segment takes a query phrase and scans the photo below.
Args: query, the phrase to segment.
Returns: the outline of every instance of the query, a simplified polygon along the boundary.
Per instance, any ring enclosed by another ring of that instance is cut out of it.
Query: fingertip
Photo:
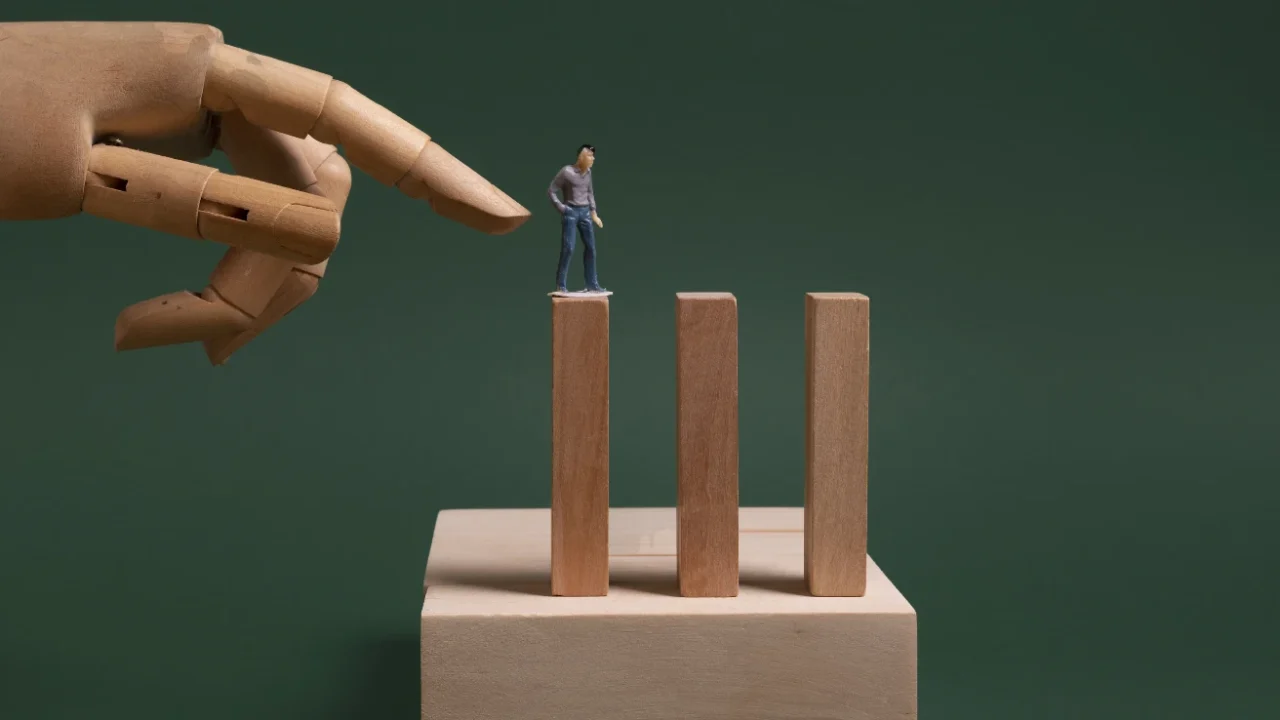
[[[227,305],[212,303],[188,291],[181,291],[142,301],[126,308],[118,315],[115,327],[114,346],[117,352],[198,341],[247,328],[250,319]]]
[[[257,333],[250,331],[229,334],[205,340],[203,345],[207,358],[212,366],[224,366],[232,355],[256,337]]]
[[[503,214],[482,210],[464,202],[460,202],[451,198],[438,196],[430,197],[426,198],[433,211],[445,218],[458,222],[472,229],[493,235],[501,235],[509,233],[521,226],[530,217],[530,213],[523,208],[510,210]]]
[[[519,227],[532,215],[528,210],[433,141],[428,141],[409,172],[398,184],[400,190],[411,197],[426,200],[436,213],[449,219],[489,234],[505,234]]]

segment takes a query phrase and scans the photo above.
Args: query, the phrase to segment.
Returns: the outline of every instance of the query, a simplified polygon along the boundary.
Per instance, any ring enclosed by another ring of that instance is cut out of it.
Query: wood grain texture
[[[737,597],[688,599],[676,593],[676,512],[674,508],[613,508],[610,519],[611,589],[608,597],[553,597],[547,593],[549,511],[545,509],[446,511],[439,514],[426,570],[421,620],[422,719],[427,720],[708,720],[915,720],[916,715],[917,633],[916,612],[876,564],[868,559],[867,593],[862,597],[813,597],[804,591],[802,508],[744,508],[740,509],[741,591]]]
[[[678,293],[676,302],[677,394],[677,461],[678,569],[680,593],[687,597],[730,597],[738,594],[739,546],[738,519],[739,481],[738,354],[738,325],[736,297],[728,293]]]
[[[568,298],[552,297],[553,356],[552,405],[551,581],[553,594],[564,596],[600,596],[608,593],[609,419],[609,302],[607,297]]]
[[[867,521],[869,420],[869,297],[855,293],[809,293],[806,297],[806,474],[805,505],[805,571],[809,592],[816,596],[861,596],[867,591]]]

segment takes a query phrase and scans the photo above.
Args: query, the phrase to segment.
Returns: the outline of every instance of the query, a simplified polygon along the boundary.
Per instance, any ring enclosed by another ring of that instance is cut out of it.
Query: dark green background
[[[52,0],[6,11],[10,19],[167,19],[212,22],[235,44],[334,74],[408,118],[536,213],[517,234],[491,238],[454,225],[367,177],[358,175],[331,270],[316,299],[216,370],[196,346],[114,354],[113,319],[122,306],[165,291],[201,287],[223,249],[87,218],[2,226],[0,408],[0,716],[7,718],[412,718],[418,710],[417,623],[422,572],[436,511],[449,507],[545,506],[549,498],[549,291],[560,231],[543,189],[581,142],[597,143],[601,273],[612,300],[612,495],[615,506],[673,503],[673,293],[685,290],[733,290],[741,309],[741,498],[745,505],[800,505],[803,495],[803,293],[855,289],[873,298],[871,552],[920,612],[920,705],[923,718],[1276,718],[1277,479],[1277,168],[1280,162],[1275,3],[749,2],[546,3],[319,3],[109,4]]]

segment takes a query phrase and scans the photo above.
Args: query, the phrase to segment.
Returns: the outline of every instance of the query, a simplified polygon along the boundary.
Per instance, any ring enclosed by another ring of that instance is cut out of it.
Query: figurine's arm
[[[564,174],[563,168],[553,179],[548,189],[548,195],[554,207],[562,214],[566,211],[566,207],[561,199],[557,194],[561,187]]]
[[[592,221],[599,227],[603,228],[603,223],[597,213],[594,192],[594,185],[593,178],[588,180],[588,194],[589,204]]]

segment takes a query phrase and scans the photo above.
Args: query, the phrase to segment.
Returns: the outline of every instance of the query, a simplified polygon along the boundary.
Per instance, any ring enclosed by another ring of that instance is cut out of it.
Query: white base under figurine
[[[566,297],[570,298],[593,297],[605,297],[610,296],[614,293],[608,290],[600,291],[587,291],[553,291],[547,295],[551,297]]]
[[[608,597],[555,597],[550,595],[550,510],[447,510],[439,514],[428,562],[421,619],[422,715],[423,720],[806,720],[818,719],[913,720],[917,718],[917,627],[915,610],[869,558],[866,596],[858,598],[811,597],[805,591],[803,575],[803,511],[799,508],[743,508],[740,512],[740,594],[733,598],[683,598],[676,586],[676,518],[674,509],[611,509],[610,520],[611,586]]]

